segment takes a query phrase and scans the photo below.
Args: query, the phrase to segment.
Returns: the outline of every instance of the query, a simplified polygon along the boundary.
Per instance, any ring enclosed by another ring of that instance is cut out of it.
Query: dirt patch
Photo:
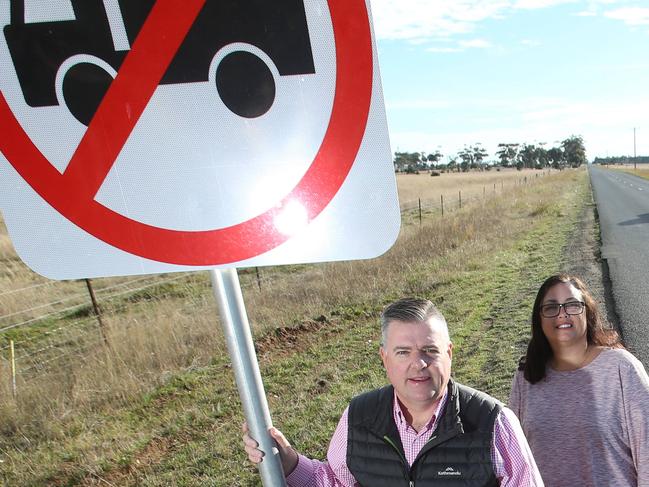
[[[260,359],[270,352],[274,356],[284,353],[291,353],[302,349],[311,344],[311,333],[316,332],[325,327],[331,326],[331,321],[323,315],[313,320],[306,321],[294,326],[280,327],[271,331],[256,341],[255,346],[257,354]]]

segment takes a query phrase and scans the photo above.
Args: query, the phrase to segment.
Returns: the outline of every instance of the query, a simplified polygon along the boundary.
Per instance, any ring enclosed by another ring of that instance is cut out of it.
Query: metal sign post
[[[210,273],[214,294],[218,304],[222,325],[246,419],[253,437],[258,441],[260,448],[266,455],[259,468],[264,487],[285,487],[286,484],[278,451],[267,430],[272,424],[262,380],[253,343],[237,272],[236,268],[222,270],[212,269]]]
[[[0,1],[0,29],[0,208],[16,250],[34,271],[55,280],[209,270],[242,403],[251,432],[267,455],[259,470],[265,487],[286,486],[280,459],[267,430],[271,422],[238,279],[236,268],[375,258],[390,249],[400,232],[400,211],[368,0],[303,0],[222,2],[209,0],[103,1],[71,0],[72,11],[61,17],[55,2]],[[245,172],[237,165],[231,161],[245,161]]]

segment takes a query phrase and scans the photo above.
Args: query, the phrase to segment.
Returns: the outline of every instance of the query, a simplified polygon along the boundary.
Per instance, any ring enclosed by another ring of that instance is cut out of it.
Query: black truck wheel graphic
[[[65,74],[63,79],[62,90],[64,101],[72,115],[80,122],[87,126],[90,122],[99,105],[113,80],[113,77],[101,67],[95,64],[88,62],[81,62],[70,67]]]
[[[311,74],[315,72],[303,0],[207,0],[204,6],[161,80],[160,85],[208,82],[210,65],[217,51],[230,44],[243,43],[259,48],[271,59],[281,76]],[[55,78],[61,64],[71,57],[84,54],[101,59],[118,72],[129,48],[117,50],[107,12],[103,0],[70,0],[75,16],[74,20],[26,23],[24,15],[24,0],[11,0],[11,23],[5,26],[4,33],[25,100],[32,107],[55,106],[59,104],[55,90]],[[272,107],[276,93],[275,79],[265,61],[249,51],[233,51],[226,55],[217,66],[216,87],[219,96],[227,108],[241,117],[253,118],[261,116]],[[80,62],[69,67],[63,78],[63,100],[73,116],[83,124],[88,125],[110,85],[112,77],[104,68],[90,62]],[[120,20],[130,46],[134,41],[156,0],[118,0]]]
[[[270,109],[274,101],[276,88],[272,73],[264,61],[254,54],[244,51],[238,51],[226,55],[219,64],[216,75],[216,83],[218,92],[225,105],[233,112],[243,117],[254,118],[262,115]]]

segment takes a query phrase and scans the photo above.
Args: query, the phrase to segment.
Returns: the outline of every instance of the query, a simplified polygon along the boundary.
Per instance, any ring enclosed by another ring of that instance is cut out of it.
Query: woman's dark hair
[[[531,322],[532,337],[528,345],[526,356],[521,361],[520,369],[524,371],[524,378],[533,384],[541,380],[545,377],[547,362],[554,354],[542,329],[540,308],[549,289],[560,283],[570,284],[581,292],[585,306],[587,329],[586,335],[588,344],[618,348],[623,348],[618,333],[614,330],[606,326],[596,302],[582,281],[578,277],[563,273],[549,277],[540,287],[533,306]]]

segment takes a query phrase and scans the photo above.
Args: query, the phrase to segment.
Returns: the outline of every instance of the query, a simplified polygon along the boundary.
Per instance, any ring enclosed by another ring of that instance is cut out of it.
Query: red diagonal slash
[[[129,253],[160,262],[196,266],[222,265],[245,260],[273,249],[290,238],[275,227],[274,218],[286,203],[297,201],[306,209],[309,221],[319,215],[338,192],[354,163],[364,135],[372,96],[373,63],[371,35],[365,0],[328,0],[335,40],[336,58],[336,86],[330,119],[321,145],[309,168],[293,190],[268,211],[230,227],[200,231],[182,231],[156,227],[133,220],[98,203],[94,198],[191,25],[204,4],[204,0],[158,0],[151,12],[63,175],[54,168],[26,134],[0,92],[0,151],[19,174],[38,194],[62,215],[80,228],[104,242]]]
[[[85,195],[91,200],[95,196],[122,149],[186,35],[205,3],[205,0],[158,0],[154,5],[148,17],[99,107],[78,147],[64,172],[65,184],[75,188],[82,188]]]

